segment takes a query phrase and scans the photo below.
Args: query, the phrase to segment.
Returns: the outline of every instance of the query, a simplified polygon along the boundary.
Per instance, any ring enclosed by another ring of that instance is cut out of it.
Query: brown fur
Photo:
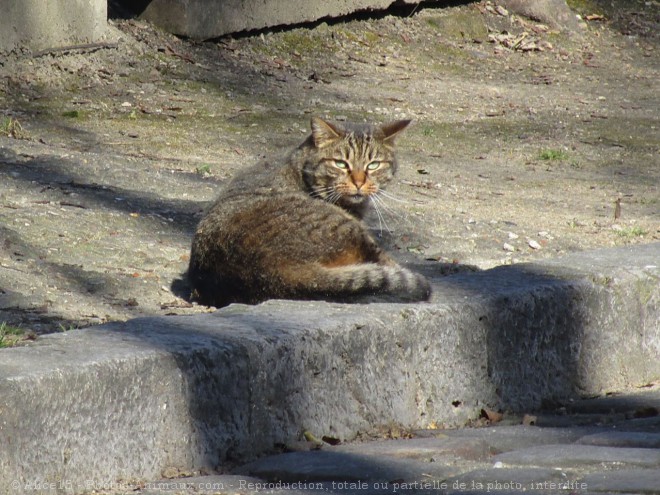
[[[314,117],[312,121],[312,134],[281,163],[266,162],[247,169],[235,177],[223,191],[198,226],[192,245],[189,273],[194,298],[203,304],[223,306],[232,302],[256,303],[271,298],[318,299],[345,301],[359,301],[374,296],[382,299],[408,301],[426,300],[430,295],[430,287],[425,278],[401,267],[380,249],[361,220],[368,208],[372,197],[393,178],[397,167],[393,138],[408,125],[410,121],[400,121],[380,126],[353,124],[337,125]]]

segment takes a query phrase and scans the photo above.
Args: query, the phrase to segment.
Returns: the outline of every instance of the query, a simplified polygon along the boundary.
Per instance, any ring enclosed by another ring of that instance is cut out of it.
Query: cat
[[[412,302],[428,300],[431,294],[430,284],[423,276],[400,266],[379,247],[362,220],[379,191],[392,180],[397,169],[394,140],[411,122],[407,119],[381,125],[334,123],[313,116],[311,123],[311,135],[282,162],[265,161],[238,173],[222,192],[200,222],[193,239],[188,274],[192,289],[192,299],[202,304],[219,307],[235,302],[254,304],[270,299],[314,299],[345,302],[392,301]]]

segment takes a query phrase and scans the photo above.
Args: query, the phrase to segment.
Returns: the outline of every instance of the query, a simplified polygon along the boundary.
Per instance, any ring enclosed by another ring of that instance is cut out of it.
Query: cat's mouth
[[[356,194],[352,194],[344,195],[343,198],[349,202],[353,204],[356,204],[364,202],[367,198],[367,195],[362,193],[354,193]]]

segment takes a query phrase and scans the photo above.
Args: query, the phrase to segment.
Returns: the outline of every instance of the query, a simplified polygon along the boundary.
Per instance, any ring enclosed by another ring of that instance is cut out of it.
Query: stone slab
[[[652,416],[654,417],[637,418],[623,422],[618,422],[615,426],[623,431],[639,431],[660,434],[660,416]]]
[[[596,399],[579,401],[567,407],[567,412],[573,414],[577,413],[582,414],[611,414],[612,412],[621,413],[633,417],[639,418],[660,415],[660,399],[654,392],[641,389],[634,394],[629,394],[621,395],[614,393],[610,394],[606,397],[600,397]]]
[[[615,471],[608,471],[595,473],[585,476],[582,481],[588,486],[589,491],[601,493],[620,493],[629,494],[648,495],[652,494],[656,495],[660,494],[660,470],[656,469],[649,469],[647,470]]]
[[[660,267],[660,243],[578,254],[555,261],[498,268],[478,273],[433,278],[434,296],[430,303],[409,305],[397,304],[346,305],[317,302],[273,301],[254,307],[234,305],[212,314],[140,319],[42,337],[27,348],[0,349],[0,492],[31,493],[35,483],[65,483],[72,493],[83,492],[86,482],[115,483],[119,480],[158,479],[169,469],[190,470],[218,467],[267,452],[277,445],[297,440],[303,431],[345,440],[378,426],[395,424],[417,429],[437,425],[459,426],[478,416],[483,407],[529,412],[546,400],[556,401],[649,383],[660,377]],[[652,449],[645,449],[645,466],[650,463]]]
[[[152,0],[142,13],[141,17],[173,33],[197,39],[207,39],[247,30],[253,30],[282,25],[289,25],[315,21],[328,17],[337,17],[365,10],[385,10],[393,4],[418,4],[421,0],[337,0],[331,1],[287,0]]]
[[[40,50],[87,43],[97,42],[106,34],[107,24],[107,0],[3,0],[0,18],[0,52],[10,51],[20,46],[26,46],[33,50]]]
[[[488,444],[480,438],[452,438],[447,435],[433,438],[419,438],[347,444],[334,447],[330,447],[331,451],[349,454],[356,454],[371,456],[414,459],[426,462],[433,462],[444,456],[469,460],[485,460],[491,456]]]
[[[599,430],[594,428],[575,426],[569,426],[562,428],[527,426],[520,425],[512,426],[496,426],[485,428],[475,428],[444,430],[439,433],[456,440],[479,440],[485,443],[492,454],[496,454],[522,448],[544,445],[563,444],[573,443],[590,434],[595,434]]]
[[[388,456],[366,455],[359,453],[324,449],[310,452],[295,452],[265,457],[238,468],[235,473],[259,478],[272,482],[280,481],[287,482],[303,481],[308,482],[342,482],[365,483],[364,490],[373,489],[375,483],[383,483],[398,480],[411,482],[416,480],[421,481],[425,476],[435,479],[444,479],[458,473],[459,469],[447,464]]]
[[[591,445],[617,447],[628,447],[639,448],[660,449],[660,433],[640,432],[609,431],[605,432],[596,433],[580,438],[577,443],[585,445]]]
[[[226,474],[222,475],[213,475],[179,478],[163,479],[149,482],[139,485],[122,487],[129,493],[131,487],[134,491],[138,491],[142,495],[172,495],[184,493],[205,494],[231,493],[234,494],[250,494],[261,491],[265,488],[264,480],[243,476]]]
[[[583,466],[594,466],[598,467],[608,465],[613,468],[624,466],[635,466],[656,469],[660,469],[660,450],[644,448],[611,448],[600,446],[573,444],[575,445],[550,445],[531,447],[510,452],[505,452],[494,457],[494,461],[510,466],[527,466],[565,468],[573,468]]]
[[[527,492],[537,493],[546,491],[557,490],[556,485],[567,482],[566,474],[559,470],[543,468],[511,469],[513,468],[490,468],[486,469],[476,469],[451,478],[447,479],[448,485],[455,488],[451,493],[458,493],[472,490],[479,493],[493,493],[512,492],[516,493]]]

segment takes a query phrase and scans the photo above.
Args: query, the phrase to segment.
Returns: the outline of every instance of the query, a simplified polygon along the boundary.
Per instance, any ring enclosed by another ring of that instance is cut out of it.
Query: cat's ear
[[[381,125],[380,129],[384,136],[384,141],[393,141],[396,136],[405,129],[411,124],[412,120],[400,120]]]
[[[321,148],[339,139],[344,133],[342,129],[336,125],[328,122],[318,117],[312,117],[311,122],[312,137],[315,145],[317,148]]]

